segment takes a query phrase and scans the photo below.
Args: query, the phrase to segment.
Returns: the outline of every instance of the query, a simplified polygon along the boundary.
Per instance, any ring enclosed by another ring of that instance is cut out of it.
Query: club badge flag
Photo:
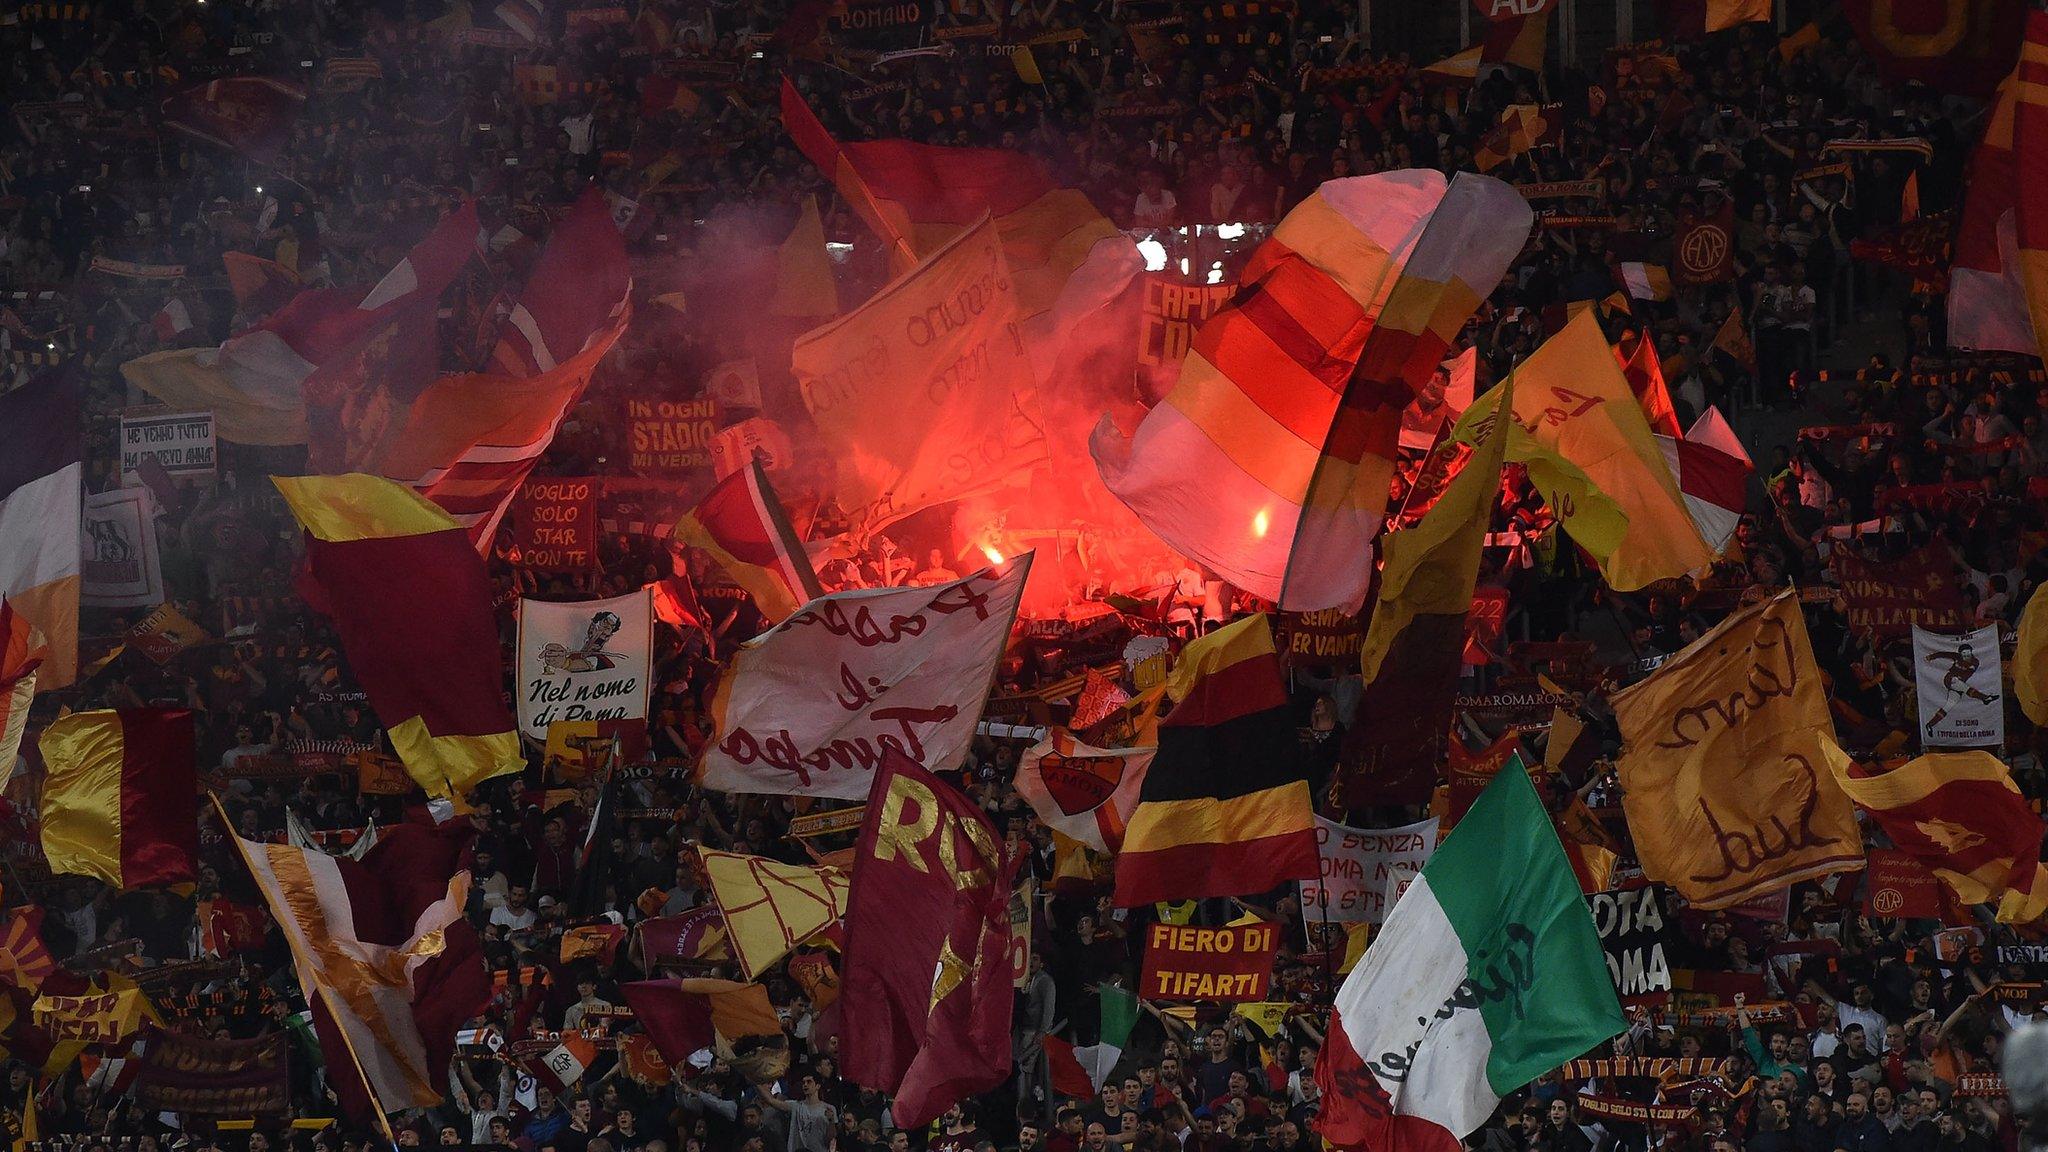
[[[1339,990],[1315,1079],[1324,1099],[1319,1125],[1322,1137],[1338,1148],[1400,1148],[1452,1152],[1497,1109],[1502,1098],[1626,1028],[1594,923],[1541,801],[1518,760],[1501,771],[1390,912],[1380,932]]]
[[[2003,747],[2005,739],[2001,657],[1997,624],[1954,636],[1913,627],[1913,657],[1922,743],[1926,747]]]
[[[1117,985],[1105,983],[1099,986],[1100,1024],[1095,1045],[1077,1046],[1062,1037],[1047,1035],[1041,1039],[1048,1061],[1052,1086],[1060,1094],[1075,1098],[1093,1098],[1112,1075],[1140,1014],[1138,997]]]
[[[653,615],[650,593],[644,588],[610,599],[560,603],[521,599],[518,634],[517,698],[521,733],[545,744],[550,725],[556,722],[646,720],[652,673]]]
[[[1618,764],[1626,814],[1646,877],[1673,885],[1695,907],[1724,908],[1783,889],[1801,880],[1862,868],[1862,838],[1852,808],[1837,781],[1837,766],[1847,758],[1837,745],[1818,667],[1813,657],[1796,591],[1791,590],[1732,615],[1638,683],[1611,697],[1624,742]]]
[[[85,548],[80,560],[82,574],[81,605],[97,607],[149,607],[163,602],[164,595],[155,519],[151,509],[152,497],[142,488],[122,488],[87,496],[85,503]]]
[[[1148,929],[1137,991],[1146,999],[1227,1003],[1264,1001],[1270,989],[1274,958],[1280,943],[1279,925],[1255,921],[1214,928],[1154,923]]]
[[[1848,796],[1872,815],[1897,847],[1924,862],[1964,904],[1995,904],[2000,922],[2028,923],[2048,913],[2048,870],[2038,860],[2044,828],[2002,762],[1988,751],[1928,753],[1888,773],[1872,774],[1853,764],[1837,763],[1836,776]]]
[[[300,587],[314,606],[336,622],[351,669],[409,771],[431,797],[458,797],[483,780],[524,768],[515,722],[502,697],[502,666],[488,574],[466,531],[438,507],[402,485],[373,475],[272,477],[307,535],[307,574]]]
[[[1436,849],[1439,823],[1434,817],[1403,826],[1373,829],[1349,827],[1317,816],[1315,832],[1321,876],[1316,880],[1299,883],[1300,904],[1305,918],[1319,921],[1380,924],[1385,916],[1384,896],[1389,877],[1398,871],[1418,872]]]
[[[823,596],[740,649],[712,698],[713,736],[701,759],[700,784],[723,791],[866,799],[880,762],[892,752],[935,771],[955,768],[968,747],[997,663],[1005,649],[1032,559],[1029,553],[965,578],[929,587],[860,589]]]
[[[1001,836],[974,801],[898,752],[890,751],[881,762],[856,847],[847,904],[841,1007],[841,1056],[845,1074],[852,1082],[893,1094],[892,1117],[904,1129],[922,1128],[958,1101],[993,1090],[1007,1078],[1011,1065],[1012,978],[1007,956],[1011,928],[1007,910],[1017,861],[1004,859]]]
[[[133,709],[73,713],[50,724],[38,741],[46,768],[42,797],[41,838],[52,871],[93,877],[119,890],[192,882],[198,845],[192,806],[197,792],[195,740],[191,713],[185,710]]]
[[[1046,459],[1033,375],[1017,330],[1017,291],[994,223],[983,218],[846,317],[797,339],[791,363],[805,405],[836,465],[837,499],[857,524],[871,530],[922,509],[995,489]]]
[[[1448,183],[1434,172],[1406,171],[1330,181],[1289,212],[1241,273],[1239,298],[1198,327],[1171,394],[1149,411],[1128,439],[1106,416],[1089,444],[1105,483],[1161,540],[1234,585],[1290,610],[1361,607],[1368,589],[1370,547],[1383,516],[1406,408],[1440,366],[1452,338],[1519,251],[1534,215],[1511,185],[1467,173]]]
[[[154,608],[131,628],[126,642],[158,665],[164,665],[184,650],[213,640],[209,634],[182,614],[173,603],[165,601]]]
[[[758,978],[801,943],[838,922],[845,910],[847,875],[841,868],[788,864],[761,857],[700,848],[704,871],[714,900],[725,922],[728,948],[749,981]]]
[[[1099,853],[1114,853],[1120,850],[1129,819],[1137,804],[1143,781],[1157,750],[1153,748],[1100,749],[1082,742],[1064,729],[1055,729],[1021,756],[1013,786],[1042,822]]]
[[[1602,332],[1594,310],[1588,308],[1519,365],[1513,375],[1512,418],[1506,458],[1528,465],[1530,478],[1576,542],[1595,557],[1610,587],[1627,592],[1706,566],[1713,559],[1693,522],[1641,408]],[[1504,387],[1498,387],[1473,402],[1454,431],[1455,438],[1474,446],[1484,438],[1500,409]]]
[[[47,652],[36,680],[39,690],[47,691],[72,685],[77,673],[78,616],[81,574],[82,430],[82,382],[73,370],[59,367],[0,397],[0,598],[44,635]]]
[[[1249,895],[1264,892],[1286,881],[1315,879],[1319,874],[1309,785],[1294,750],[1293,719],[1267,616],[1261,614],[1230,624],[1187,645],[1166,687],[1176,706],[1158,728],[1158,752],[1146,776],[1116,866],[1114,900],[1121,907],[1200,897]]]

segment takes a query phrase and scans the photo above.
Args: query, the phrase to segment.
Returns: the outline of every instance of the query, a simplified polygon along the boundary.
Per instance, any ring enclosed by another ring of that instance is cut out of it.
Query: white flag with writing
[[[545,743],[550,725],[556,722],[647,718],[652,652],[652,600],[647,588],[624,595],[608,599],[559,603],[522,599],[520,603],[517,654],[518,715],[522,734]]]
[[[2002,665],[1997,625],[1990,625],[1962,635],[1947,635],[1912,627],[1914,662],[1923,747],[1973,747],[2002,746],[2004,742],[2002,691]]]

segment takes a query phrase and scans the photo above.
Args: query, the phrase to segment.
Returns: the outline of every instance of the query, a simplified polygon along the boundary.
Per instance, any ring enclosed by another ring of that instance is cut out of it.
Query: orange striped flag
[[[16,910],[0,937],[0,981],[33,993],[40,988],[45,977],[56,970],[57,964],[40,936],[40,928],[44,913],[40,907],[26,906]]]
[[[1646,331],[1637,335],[1632,349],[1624,353],[1622,346],[1616,345],[1615,353],[1629,385],[1640,405],[1653,433],[1678,439],[1683,436],[1667,386],[1661,363],[1653,341]]]

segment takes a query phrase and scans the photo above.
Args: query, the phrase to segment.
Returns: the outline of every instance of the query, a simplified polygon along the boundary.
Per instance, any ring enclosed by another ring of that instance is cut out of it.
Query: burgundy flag
[[[891,752],[877,769],[855,854],[845,916],[842,1057],[849,1080],[894,1095],[893,1117],[901,1128],[922,1128],[959,1100],[1000,1086],[1010,1070],[1011,980],[1008,905],[1014,862],[1003,859],[1001,835],[973,801],[900,753]]]
[[[232,77],[208,82],[173,95],[164,101],[162,111],[166,125],[193,137],[236,150],[251,159],[264,163],[274,163],[290,140],[292,128],[307,97],[302,85],[261,77]]]

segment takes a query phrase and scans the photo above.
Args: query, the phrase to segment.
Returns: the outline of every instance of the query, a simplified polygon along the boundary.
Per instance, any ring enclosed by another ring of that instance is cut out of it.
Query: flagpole
[[[343,1023],[343,1014],[337,1010],[330,991],[323,982],[313,978],[310,982],[329,1012],[334,1024],[334,1030],[340,1037],[368,1097],[379,1127],[389,1145],[396,1150],[398,1145],[387,1113],[378,1096],[373,1082]],[[222,822],[223,828],[235,846],[246,867],[255,872],[242,839],[236,832],[217,794],[209,790],[208,796]],[[302,975],[302,986],[309,981]],[[317,1041],[317,1025],[314,1033]],[[294,963],[297,958],[294,948]]]

